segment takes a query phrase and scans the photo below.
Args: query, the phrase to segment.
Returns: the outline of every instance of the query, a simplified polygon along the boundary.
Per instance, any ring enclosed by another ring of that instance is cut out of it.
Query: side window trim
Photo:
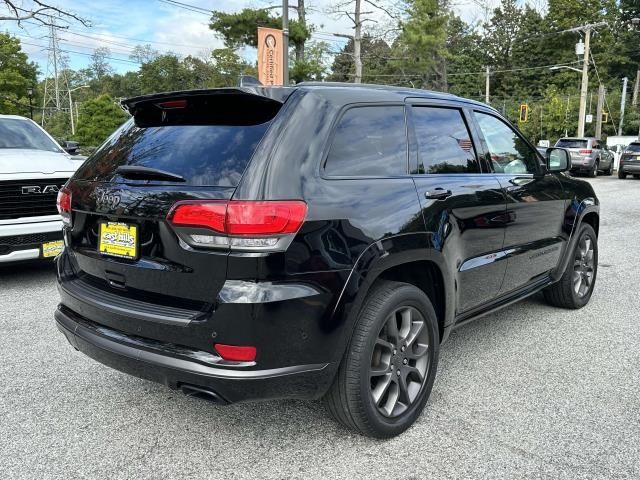
[[[520,175],[529,175],[533,176],[541,172],[541,168],[539,160],[540,156],[537,151],[512,123],[498,115],[492,111],[479,108],[474,108],[471,113],[472,115],[477,112],[495,118],[513,131],[529,148],[532,152],[536,161],[535,163],[536,173],[525,173]],[[477,123],[477,119],[474,118],[474,124],[475,122],[483,145],[483,149],[489,156],[490,154],[489,148],[481,128]],[[496,175],[510,175],[494,171],[491,161],[486,163],[491,167],[491,172]]]
[[[343,105],[339,110],[333,119],[329,135],[322,150],[321,159],[319,163],[319,174],[322,179],[329,180],[356,179],[379,178],[399,178],[409,176],[410,146],[408,118],[406,104],[401,102],[363,102],[359,103],[352,103]],[[326,166],[336,133],[341,120],[349,110],[365,107],[395,107],[403,107],[406,153],[405,172],[401,175],[383,176],[385,175],[333,175],[326,172]]]
[[[419,98],[413,97],[407,99],[407,127],[409,130],[410,162],[409,167],[415,167],[409,169],[409,175],[423,177],[427,176],[440,177],[446,175],[475,175],[491,173],[486,167],[484,159],[485,146],[480,143],[482,138],[478,134],[474,120],[471,116],[466,105],[443,101],[432,100],[423,101]],[[480,170],[479,172],[469,173],[445,173],[435,174],[431,173],[411,174],[411,170],[416,170],[419,164],[420,158],[413,114],[414,107],[424,107],[453,109],[459,111],[471,138],[472,144]]]

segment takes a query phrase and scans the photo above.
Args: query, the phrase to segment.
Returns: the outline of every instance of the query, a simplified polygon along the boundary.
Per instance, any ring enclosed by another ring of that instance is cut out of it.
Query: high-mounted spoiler
[[[135,97],[123,100],[121,104],[134,118],[135,124],[142,127],[168,125],[197,124],[251,125],[263,123],[274,117],[288,97],[293,92],[293,88],[252,86],[242,87],[190,90],[160,93]]]

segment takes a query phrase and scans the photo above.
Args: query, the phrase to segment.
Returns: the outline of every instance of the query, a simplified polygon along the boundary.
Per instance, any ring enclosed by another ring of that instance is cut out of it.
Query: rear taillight
[[[71,207],[71,202],[72,198],[70,190],[64,187],[58,192],[57,199],[57,208],[62,220],[65,225],[70,226],[72,222]]]
[[[183,235],[187,235],[189,242],[195,246],[215,248],[230,248],[236,250],[261,251],[285,251],[305,220],[307,209],[306,203],[298,200],[276,201],[255,201],[233,200],[231,201],[190,201],[176,203],[169,214],[168,219],[171,224],[181,228]],[[207,229],[214,233],[206,233]]]
[[[592,154],[592,149],[580,149],[579,152],[581,154]]]
[[[215,344],[214,347],[217,352],[224,360],[250,362],[255,361],[257,353],[256,347],[252,346],[240,346],[220,344]]]

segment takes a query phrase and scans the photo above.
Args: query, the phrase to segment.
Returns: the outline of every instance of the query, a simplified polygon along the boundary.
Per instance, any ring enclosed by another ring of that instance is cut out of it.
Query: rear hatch
[[[636,164],[636,163],[640,164],[640,143],[632,143],[626,147],[622,154],[621,158],[625,163],[630,164]]]
[[[209,199],[227,200],[231,198],[247,166],[284,101],[241,90],[223,89],[209,91],[175,93],[136,98],[125,102],[133,117],[108,139],[73,176],[67,188],[71,198],[72,226],[68,235],[68,253],[60,263],[61,285],[71,296],[82,297],[112,314],[90,319],[124,331],[154,338],[160,330],[152,328],[149,323],[184,325],[192,320],[207,317],[226,278],[228,249],[207,250],[192,248],[184,242],[166,219],[176,202]],[[130,323],[126,316],[143,319],[149,322]]]
[[[586,139],[565,138],[558,140],[556,147],[564,148],[569,150],[571,156],[571,160],[581,164],[585,161],[587,161],[591,158],[592,150],[588,148],[588,140]]]

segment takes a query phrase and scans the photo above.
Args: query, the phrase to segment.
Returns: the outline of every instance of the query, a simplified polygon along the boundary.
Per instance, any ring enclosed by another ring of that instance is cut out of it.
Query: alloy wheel
[[[403,306],[392,312],[386,319],[376,339],[369,370],[371,395],[377,410],[386,417],[396,417],[403,414],[417,399],[426,381],[429,372],[431,340],[424,317],[415,307]]]
[[[580,238],[576,252],[574,263],[573,282],[574,290],[578,297],[582,298],[588,293],[593,282],[595,262],[594,259],[594,252],[593,241],[590,236],[585,234]]]

